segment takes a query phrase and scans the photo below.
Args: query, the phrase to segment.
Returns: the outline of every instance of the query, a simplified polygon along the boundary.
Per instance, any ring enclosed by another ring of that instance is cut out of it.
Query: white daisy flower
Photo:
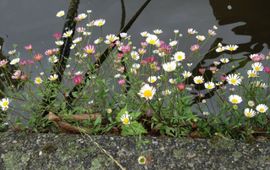
[[[258,62],[256,62],[251,65],[251,66],[253,70],[258,72],[259,71],[263,71],[264,67],[263,67],[262,63]]]
[[[54,81],[58,79],[58,75],[56,74],[52,74],[54,75],[50,75],[48,79],[51,81]]]
[[[167,72],[171,72],[175,70],[177,65],[175,61],[170,61],[172,62],[169,62],[162,64],[163,69]]]
[[[210,90],[215,88],[215,84],[212,82],[207,82],[204,84],[205,88]]]
[[[78,37],[76,38],[72,41],[74,44],[76,44],[82,41],[82,37]]]
[[[10,65],[15,65],[19,63],[20,62],[20,58],[14,58],[16,59],[12,59],[10,63]]]
[[[233,104],[239,104],[243,101],[242,100],[241,96],[237,95],[230,95],[229,97],[229,101]]]
[[[146,42],[151,45],[157,45],[159,42],[159,40],[157,36],[152,34],[148,34],[147,39],[146,37]]]
[[[256,114],[256,113],[253,109],[249,108],[245,108],[244,113],[244,114],[247,118],[251,118],[255,116]]]
[[[143,37],[148,37],[149,33],[145,31],[143,32],[142,32],[139,34]]]
[[[228,45],[224,47],[226,48],[225,49],[232,52],[232,51],[236,51],[237,50],[239,46],[237,45]]]
[[[157,81],[157,77],[155,76],[151,76],[146,80],[150,83],[155,83]]]
[[[34,81],[35,83],[35,84],[39,85],[40,83],[41,85],[43,81],[41,77],[36,77]]]
[[[56,41],[55,40],[55,44],[58,46],[62,46],[64,43],[64,41],[60,40]]]
[[[229,74],[226,78],[227,82],[232,85],[236,86],[240,85],[242,81],[241,77],[236,74]]]
[[[102,27],[106,22],[106,20],[104,19],[98,19],[94,21],[93,25],[98,27]]]
[[[153,30],[153,33],[159,35],[157,34],[162,34],[164,32],[160,29],[157,29]]]
[[[186,58],[185,53],[181,51],[177,51],[173,56],[174,56],[174,60],[177,61],[182,61]]]
[[[130,120],[132,119],[130,115],[127,113],[126,113],[122,115],[120,119],[124,125],[126,125],[130,124]]]
[[[247,71],[248,77],[249,78],[253,78],[258,77],[258,72],[254,70],[249,70]]]
[[[118,38],[117,36],[113,34],[110,34],[106,36],[105,44],[106,42],[106,44],[110,44],[116,41],[117,40],[119,40],[119,36]]]
[[[264,104],[260,104],[256,106],[256,110],[261,113],[265,113],[268,109],[268,107]]]
[[[65,15],[65,11],[64,10],[60,10],[62,11],[57,12],[56,17],[58,17],[59,18],[64,16]]]
[[[132,51],[130,54],[132,59],[137,60],[141,59],[140,58],[139,53],[136,51]]]
[[[2,100],[1,98],[0,104],[2,111],[4,111],[8,110],[10,102],[9,98],[3,98]]]
[[[198,35],[197,34],[196,39],[200,41],[203,41],[207,38],[203,35]]]
[[[188,34],[193,35],[198,33],[195,29],[191,28],[188,28]]]
[[[73,32],[72,30],[69,30],[67,31],[63,34],[64,39],[65,38],[71,37],[71,36]]]
[[[196,84],[200,84],[204,83],[204,79],[203,76],[195,76],[193,79],[194,83]]]
[[[188,78],[193,75],[192,74],[192,73],[188,71],[184,71],[182,74],[184,78]]]
[[[168,44],[172,47],[176,46],[178,42],[175,40],[173,41],[172,41]]]
[[[224,64],[228,63],[229,61],[229,59],[227,58],[221,58],[220,61]]]
[[[139,96],[146,99],[147,100],[151,100],[153,97],[156,91],[156,89],[152,86],[151,86],[148,84],[144,84],[141,88],[138,94]]]

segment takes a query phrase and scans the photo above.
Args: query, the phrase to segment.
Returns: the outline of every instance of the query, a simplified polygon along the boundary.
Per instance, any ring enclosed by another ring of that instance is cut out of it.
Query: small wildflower
[[[108,114],[112,113],[112,109],[111,108],[107,108],[109,109],[106,109],[106,111]]]
[[[75,19],[77,21],[81,21],[85,19],[86,17],[87,19],[87,14],[83,13],[79,14]]]
[[[172,41],[168,44],[172,47],[175,46],[179,43],[175,40],[173,41]]]
[[[264,104],[260,104],[256,106],[256,110],[261,113],[265,113],[268,109],[268,107]]]
[[[229,101],[233,104],[240,104],[242,102],[242,98],[238,95],[230,95],[229,97]]]
[[[251,100],[249,101],[248,102],[248,106],[253,107],[255,106],[255,102]]]
[[[60,40],[56,41],[55,40],[55,44],[58,46],[62,46],[64,43],[64,41]]]
[[[88,45],[83,48],[85,49],[83,49],[86,54],[90,55],[95,53],[95,47],[92,45]]]
[[[73,33],[73,31],[71,30],[66,31],[63,35],[64,39],[65,38],[71,37],[71,36]]]
[[[144,156],[139,156],[138,161],[139,164],[141,165],[145,165],[147,161],[146,157]]]
[[[226,48],[225,49],[232,52],[232,51],[236,51],[238,48],[238,46],[236,45],[228,45],[224,47]]]
[[[32,49],[33,49],[31,44],[27,45],[24,47],[26,51],[32,51]]]
[[[247,108],[245,108],[244,113],[244,114],[247,118],[251,118],[255,116],[256,114],[256,113],[253,109]]]
[[[172,62],[169,62],[162,64],[163,69],[167,72],[171,72],[175,70],[177,65],[175,61],[170,61]]]
[[[220,61],[224,64],[228,63],[229,61],[229,59],[227,58],[221,58]]]
[[[196,38],[198,41],[204,41],[206,39],[205,36],[201,35],[197,35]]]
[[[184,71],[182,74],[184,78],[188,78],[193,75],[192,74],[192,73],[188,71]]]
[[[160,29],[157,29],[153,30],[153,33],[159,35],[157,34],[162,34],[164,32]]]
[[[113,43],[117,40],[119,40],[119,37],[118,37],[113,34],[110,34],[106,36],[106,40],[105,41],[104,40],[105,44],[109,44]]]
[[[141,32],[140,34],[142,37],[146,37],[150,34],[148,32],[144,31],[145,32]]]
[[[186,58],[185,53],[181,51],[177,51],[173,56],[174,56],[174,60],[177,61],[182,61]]]
[[[127,113],[124,114],[120,117],[122,118],[120,118],[123,124],[126,125],[130,124],[131,116]]]
[[[9,107],[10,102],[9,98],[3,98],[2,100],[1,98],[0,104],[2,111],[7,111]]]
[[[57,12],[56,17],[58,17],[59,18],[64,16],[65,15],[65,11],[61,10],[62,11]]]
[[[101,27],[106,23],[106,20],[104,19],[98,19],[94,21],[94,26]]]
[[[138,52],[136,51],[132,51],[130,54],[132,59],[137,60],[139,60],[140,57]]]
[[[205,88],[210,90],[215,88],[215,84],[212,82],[207,82],[204,84]]]
[[[41,77],[36,77],[34,81],[35,83],[35,84],[39,85],[40,83],[41,85],[43,81]]]
[[[146,80],[150,83],[155,83],[157,81],[157,77],[155,76],[151,76]]]
[[[140,90],[140,92],[138,93],[140,97],[145,98],[147,100],[151,100],[153,97],[156,91],[156,90],[153,86],[149,86],[149,84],[144,84]]]
[[[195,44],[191,46],[190,49],[192,52],[195,52],[199,50],[200,46],[197,44]]]
[[[52,55],[54,56],[49,57],[48,61],[51,63],[57,63],[59,61],[56,55]]]
[[[259,71],[263,71],[264,67],[263,67],[262,63],[258,62],[256,62],[251,65],[251,66],[253,70],[258,72]]]
[[[16,49],[8,51],[9,56],[10,55],[12,55],[16,54]]]
[[[236,74],[231,74],[227,76],[226,79],[229,84],[236,86],[240,85],[242,81],[241,77]]]
[[[197,84],[201,84],[205,81],[204,80],[203,76],[195,76],[193,79],[194,83]]]
[[[249,70],[247,71],[248,77],[249,78],[253,78],[258,77],[258,72],[254,70]]]
[[[181,91],[185,90],[186,86],[185,83],[181,83],[177,84],[177,87],[179,91]]]
[[[148,44],[155,45],[159,42],[159,40],[157,36],[152,34],[149,34],[146,39],[146,41]]]
[[[58,79],[58,75],[56,74],[52,74],[54,75],[50,75],[48,79],[51,81],[54,81]]]
[[[188,29],[188,34],[193,35],[198,33],[195,29],[191,28]]]
[[[20,62],[20,58],[16,58],[12,60],[11,59],[10,65],[15,65],[19,63]]]

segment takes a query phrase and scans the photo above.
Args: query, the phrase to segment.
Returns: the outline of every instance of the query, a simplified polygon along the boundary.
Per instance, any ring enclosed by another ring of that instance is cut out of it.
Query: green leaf
[[[121,135],[125,136],[129,136],[140,135],[147,133],[146,129],[142,126],[142,124],[136,121],[132,121],[131,124],[127,125],[123,125],[122,128]]]
[[[141,114],[141,112],[132,112],[130,113],[132,120],[135,120],[139,118]]]

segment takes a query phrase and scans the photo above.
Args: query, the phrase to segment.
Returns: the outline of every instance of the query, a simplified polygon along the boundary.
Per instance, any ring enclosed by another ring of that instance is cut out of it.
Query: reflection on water
[[[263,50],[264,44],[268,44],[267,45],[269,49],[270,43],[270,24],[267,20],[270,15],[269,4],[270,6],[270,1],[266,0],[257,1],[245,0],[230,1],[216,0],[210,0],[210,4],[212,7],[214,16],[217,20],[219,25],[222,26],[228,24],[236,23],[241,22],[245,24],[237,26],[231,30],[237,35],[247,35],[251,37],[251,40],[248,42],[240,44],[239,52],[248,52],[252,51],[252,53],[257,53]],[[228,5],[231,5],[231,10],[228,10]]]

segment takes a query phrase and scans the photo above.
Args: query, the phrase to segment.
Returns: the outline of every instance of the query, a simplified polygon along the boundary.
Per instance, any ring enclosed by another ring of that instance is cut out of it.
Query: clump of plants
[[[226,45],[219,43],[206,53],[204,48],[209,40],[216,35],[217,27],[212,28],[204,35],[191,28],[184,34],[177,30],[172,31],[172,38],[168,40],[161,40],[162,29],[157,29],[152,32],[140,32],[140,44],[134,44],[130,35],[124,32],[118,34],[103,34],[103,28],[106,21],[102,19],[93,19],[90,11],[78,15],[75,19],[77,23],[76,31],[67,29],[63,33],[54,33],[55,46],[43,52],[36,51],[32,45],[24,46],[27,53],[26,57],[21,57],[15,46],[8,53],[8,58],[0,61],[0,68],[4,81],[1,82],[5,89],[1,91],[2,98],[0,102],[2,116],[16,117],[16,123],[11,123],[10,127],[42,132],[55,131],[63,131],[75,133],[104,134],[117,134],[125,136],[162,135],[177,137],[185,136],[198,137],[210,137],[216,134],[220,134],[228,137],[237,138],[260,136],[268,136],[270,128],[269,123],[269,85],[270,69],[268,61],[269,57],[262,54],[253,54],[248,57],[237,54],[238,45]],[[217,58],[204,62],[204,56],[211,53],[219,54]],[[184,49],[181,44],[191,42],[190,49]],[[240,68],[238,64],[243,62],[248,63],[244,70]],[[56,14],[60,18],[66,14],[62,11]],[[70,53],[67,57],[63,52],[68,49]],[[98,31],[98,34],[91,34]],[[9,69],[11,65],[13,69]]]

